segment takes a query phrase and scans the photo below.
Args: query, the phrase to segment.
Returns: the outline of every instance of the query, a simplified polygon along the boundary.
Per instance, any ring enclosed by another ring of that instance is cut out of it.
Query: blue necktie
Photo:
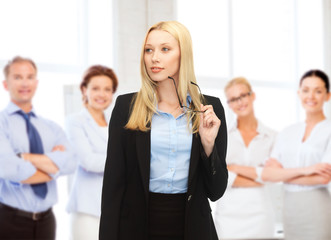
[[[30,118],[33,114],[34,113],[30,112],[27,114],[20,110],[20,111],[16,112],[19,114],[25,119],[26,123],[28,138],[29,138],[30,152],[31,153],[43,154],[44,153],[43,146],[40,135],[39,134],[37,130],[33,125],[30,120]],[[33,190],[36,195],[42,198],[45,198],[47,193],[47,184],[45,183],[40,183],[36,184],[31,184],[31,186]]]

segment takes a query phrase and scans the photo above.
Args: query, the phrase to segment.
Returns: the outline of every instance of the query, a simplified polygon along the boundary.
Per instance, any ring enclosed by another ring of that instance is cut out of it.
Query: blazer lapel
[[[138,162],[142,179],[143,184],[145,192],[146,200],[147,203],[148,201],[149,188],[150,172],[150,151],[151,153],[150,144],[150,130],[146,132],[137,131],[136,134],[136,144],[137,150],[136,148],[138,158]]]
[[[196,171],[200,157],[200,142],[198,134],[193,134],[192,141],[191,157],[190,162],[189,172],[188,185],[189,190],[190,188],[192,183],[193,177]]]
[[[102,138],[103,141],[107,142],[108,140],[108,135],[104,135],[101,130],[97,123],[96,122],[86,108],[83,108],[81,112],[82,115],[86,118],[86,122],[88,122],[90,127],[92,127],[99,137]]]

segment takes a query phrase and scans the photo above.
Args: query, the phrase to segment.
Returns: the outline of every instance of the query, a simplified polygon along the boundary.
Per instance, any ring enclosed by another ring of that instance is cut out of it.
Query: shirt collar
[[[96,122],[95,121],[93,117],[86,107],[83,107],[80,112],[81,112],[81,114],[85,115],[89,120],[90,121]],[[104,116],[106,121],[109,122],[110,118],[109,114],[107,113],[109,112],[103,111]]]
[[[6,108],[6,110],[8,114],[8,115],[12,115],[17,113],[18,111],[22,110],[21,108],[16,105],[16,104],[11,101],[10,101]],[[32,113],[32,116],[37,117],[34,107],[33,106],[30,112]]]
[[[228,131],[231,132],[238,130],[237,129],[237,119],[234,120],[234,122],[233,120],[231,124],[229,124],[229,128]]]
[[[188,92],[187,95],[187,99],[186,97],[187,106],[188,108],[192,100],[190,95],[189,94]],[[156,112],[160,114],[160,113],[164,113],[164,112],[158,109],[158,103],[156,103]]]
[[[258,134],[263,135],[269,136],[270,132],[266,126],[259,120],[256,121],[258,121],[257,130]],[[231,125],[230,123],[229,132],[231,132],[238,131],[237,126],[237,119],[235,119]]]

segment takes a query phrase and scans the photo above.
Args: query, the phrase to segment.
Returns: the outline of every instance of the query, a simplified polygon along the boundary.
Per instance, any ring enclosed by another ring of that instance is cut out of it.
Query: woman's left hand
[[[220,119],[217,117],[213,109],[212,105],[205,105],[205,106],[201,104],[201,111],[205,111],[206,112],[200,114],[200,121],[199,132],[202,144],[206,154],[209,157],[213,149],[214,145],[221,123]]]

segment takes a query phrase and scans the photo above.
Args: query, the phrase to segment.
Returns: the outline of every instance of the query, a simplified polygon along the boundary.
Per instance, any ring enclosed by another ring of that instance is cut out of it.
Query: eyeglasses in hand
[[[179,104],[182,109],[186,109],[184,110],[188,112],[201,113],[203,113],[207,110],[203,111],[195,110],[189,107],[185,106],[182,105],[177,89],[177,87],[175,81],[172,77],[168,76],[168,78],[172,80],[174,84],[176,92],[178,98]],[[196,86],[196,88],[197,86],[200,94],[201,96],[201,91],[199,86],[195,83],[191,81],[190,82],[190,83]]]

